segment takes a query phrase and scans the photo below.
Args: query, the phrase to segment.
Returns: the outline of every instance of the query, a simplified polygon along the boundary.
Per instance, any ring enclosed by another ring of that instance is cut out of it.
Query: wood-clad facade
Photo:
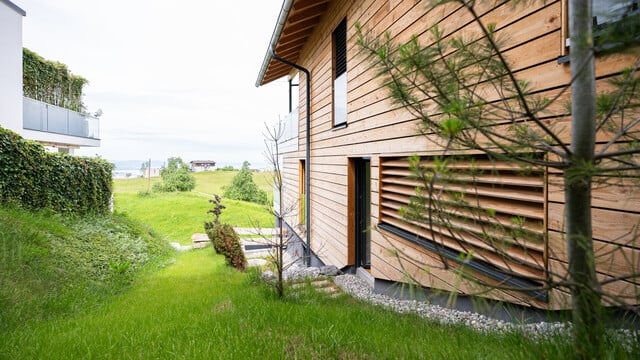
[[[286,0],[272,43],[276,55],[310,71],[310,90],[304,74],[267,54],[256,85],[262,85],[284,76],[299,75],[298,122],[298,146],[283,155],[284,201],[288,204],[298,204],[298,210],[287,216],[287,224],[303,238],[308,230],[312,251],[325,263],[341,267],[364,266],[375,279],[406,282],[410,277],[426,287],[469,294],[481,292],[477,284],[460,278],[455,260],[443,265],[443,252],[428,245],[432,230],[403,220],[401,210],[415,193],[415,183],[409,180],[408,157],[417,154],[426,166],[442,151],[419,132],[419,120],[391,99],[371,63],[359,52],[355,24],[359,23],[364,31],[379,34],[390,33],[394,42],[406,42],[414,35],[427,40],[429,26],[437,23],[449,35],[475,32],[470,14],[454,2],[431,10],[425,0],[352,0],[330,1]],[[488,282],[499,282],[492,272],[506,270],[529,280],[512,285],[526,289],[540,285],[552,277],[566,274],[567,260],[563,230],[564,193],[561,174],[545,169],[525,175],[519,174],[512,164],[491,162],[481,153],[463,152],[468,161],[492,168],[491,174],[475,180],[473,186],[460,185],[460,191],[469,191],[479,196],[478,205],[495,209],[507,228],[511,217],[520,217],[531,237],[507,249],[517,261],[507,262],[500,253],[480,242],[461,247],[455,242],[448,243],[443,232],[435,243],[444,244],[451,257],[471,249],[483,265],[475,269],[474,275]],[[571,77],[569,65],[558,60],[567,54],[567,6],[564,0],[527,2],[516,9],[510,3],[478,2],[476,9],[485,23],[495,23],[498,35],[508,34],[503,50],[517,77],[528,81],[536,93],[552,96],[568,85]],[[599,277],[611,280],[603,288],[623,297],[628,304],[640,304],[640,278],[615,280],[621,275],[640,271],[640,188],[631,181],[624,187],[596,187],[593,192],[594,237]],[[482,296],[545,309],[564,309],[570,307],[569,291],[554,289],[543,294],[524,290],[499,290],[481,291]],[[596,58],[598,86],[605,87],[607,79],[636,62],[632,53]],[[346,19],[346,91],[338,84],[343,72],[336,73],[336,56],[337,28]],[[562,141],[569,142],[569,115],[564,114],[553,122]],[[336,119],[342,90],[346,99],[346,124]],[[309,197],[310,219],[305,218],[305,200]],[[307,89],[310,95],[310,114],[306,113]],[[599,134],[598,141],[606,144],[607,134]],[[309,180],[309,195],[306,191],[306,174]]]

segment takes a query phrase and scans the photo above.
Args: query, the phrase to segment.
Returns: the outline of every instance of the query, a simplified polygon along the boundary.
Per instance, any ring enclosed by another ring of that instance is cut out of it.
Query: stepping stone
[[[193,248],[202,248],[206,247],[209,243],[210,241],[207,235],[207,234],[200,233],[196,233],[192,235],[191,239],[193,243]]]
[[[263,266],[267,264],[267,260],[258,258],[253,258],[255,259],[248,259],[247,262],[247,266],[250,267],[259,267]]]

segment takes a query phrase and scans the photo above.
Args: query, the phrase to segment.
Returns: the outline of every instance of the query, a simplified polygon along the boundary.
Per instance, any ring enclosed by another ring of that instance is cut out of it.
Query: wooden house
[[[361,55],[357,44],[356,23],[365,31],[381,35],[388,31],[395,42],[406,42],[414,35],[427,36],[429,26],[436,23],[449,33],[473,32],[469,15],[454,3],[430,11],[426,1],[372,0],[285,0],[255,86],[261,86],[286,76],[298,83],[299,94],[291,110],[295,112],[286,128],[296,128],[294,147],[288,147],[282,161],[284,176],[283,200],[288,203],[298,203],[297,211],[287,214],[286,222],[322,262],[344,268],[364,268],[377,281],[406,282],[410,278],[429,288],[482,296],[541,309],[567,309],[571,303],[567,289],[531,291],[543,287],[544,280],[567,273],[567,255],[564,237],[564,195],[560,175],[545,168],[508,183],[514,171],[511,163],[491,163],[493,176],[487,178],[483,187],[465,191],[482,193],[484,204],[509,217],[515,216],[532,225],[541,242],[515,246],[506,251],[522,255],[521,260],[506,264],[499,254],[469,240],[468,248],[475,249],[476,259],[469,261],[472,275],[489,283],[509,282],[511,289],[482,291],[474,282],[461,278],[457,272],[463,250],[454,243],[435,241],[426,227],[403,220],[402,211],[415,191],[415,185],[407,179],[410,155],[418,155],[425,164],[442,151],[417,131],[420,120],[390,99],[371,62]],[[487,22],[495,23],[497,33],[509,33],[508,57],[518,78],[527,79],[536,92],[554,94],[570,83],[570,68],[567,62],[567,2],[563,0],[525,2],[517,10],[500,2],[477,2],[477,10]],[[598,277],[609,280],[604,290],[623,296],[627,304],[640,304],[640,278],[615,279],[621,275],[640,270],[640,241],[636,240],[640,221],[640,192],[636,185],[621,192],[607,187],[595,188],[593,194],[594,235]],[[637,60],[632,54],[623,54],[596,58],[596,75],[600,80],[616,74]],[[479,165],[488,161],[482,154],[467,152],[469,161]],[[599,9],[611,6],[614,0],[595,0],[593,6]],[[629,1],[629,6],[637,8],[637,1]],[[511,276],[503,276],[507,268]]]

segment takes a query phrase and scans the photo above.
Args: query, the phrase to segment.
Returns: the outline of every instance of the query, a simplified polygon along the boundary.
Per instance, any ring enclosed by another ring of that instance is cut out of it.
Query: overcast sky
[[[72,72],[89,80],[89,85],[85,87],[84,101],[89,111],[104,110],[100,120],[101,147],[77,150],[76,154],[93,156],[97,154],[109,160],[165,159],[170,156],[181,156],[184,160],[213,159],[220,165],[238,165],[247,160],[257,167],[264,166],[264,122],[273,123],[289,110],[286,79],[260,88],[254,85],[283,0],[224,1],[210,0],[107,0],[11,0],[28,13],[23,19],[23,45],[46,58],[66,64]]]

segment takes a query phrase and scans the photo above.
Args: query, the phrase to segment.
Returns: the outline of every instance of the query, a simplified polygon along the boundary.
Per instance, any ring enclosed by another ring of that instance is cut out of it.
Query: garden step
[[[279,229],[275,228],[246,228],[234,227],[234,230],[240,235],[276,235],[279,233]],[[286,234],[286,231],[284,231],[284,234]]]
[[[191,239],[193,243],[193,248],[203,248],[207,246],[209,242],[209,238],[208,238],[207,234],[201,233],[194,233],[191,238]]]
[[[326,293],[334,297],[338,296],[342,291],[332,282],[326,279],[316,279],[311,281],[311,285],[313,286],[315,290],[321,292]],[[297,282],[291,284],[290,287],[293,291],[299,290],[305,287],[307,283],[305,282]]]

